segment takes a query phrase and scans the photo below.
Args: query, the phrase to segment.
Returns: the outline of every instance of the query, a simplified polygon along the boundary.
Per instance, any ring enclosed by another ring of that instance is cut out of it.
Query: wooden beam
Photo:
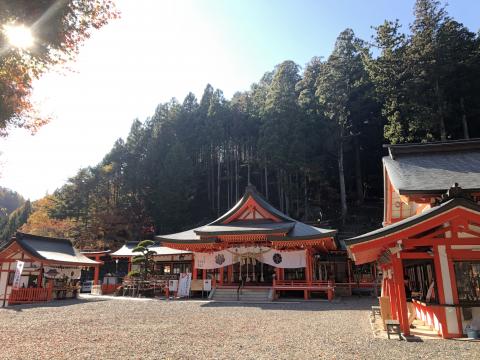
[[[406,252],[401,252],[400,255],[400,259],[433,259],[433,253],[430,254],[426,252],[414,252],[410,253]]]

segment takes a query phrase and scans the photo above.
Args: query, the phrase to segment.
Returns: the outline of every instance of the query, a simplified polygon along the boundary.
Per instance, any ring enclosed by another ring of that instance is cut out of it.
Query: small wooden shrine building
[[[42,302],[51,300],[75,297],[79,289],[78,284],[82,269],[90,267],[98,268],[101,263],[88,258],[75,248],[70,240],[66,239],[53,238],[33,235],[17,232],[12,239],[0,247],[0,302],[4,307],[10,304]],[[23,268],[18,286],[14,288],[13,283],[18,261],[23,262]]]
[[[305,298],[309,298],[311,292],[321,292],[328,293],[329,298],[333,297],[333,283],[319,263],[322,255],[338,250],[335,238],[336,230],[323,229],[305,224],[290,217],[276,209],[260,196],[253,186],[248,186],[244,195],[238,203],[226,213],[214,221],[204,226],[174,234],[157,236],[156,238],[164,246],[193,253],[193,264],[192,275],[193,279],[211,279],[217,288],[231,286],[237,288],[240,283],[245,286],[268,287],[273,289],[274,295],[280,292],[292,290],[302,291]]]
[[[478,203],[480,199],[480,140],[475,140],[420,144],[388,145],[389,155],[383,159],[385,197],[384,227],[366,234],[346,240],[349,252],[356,264],[375,262],[383,273],[382,296],[389,300],[391,316],[399,321],[403,333],[409,335],[409,302],[412,302],[416,317],[424,321],[438,332],[443,338],[461,337],[469,326],[480,328],[480,207]],[[412,300],[406,298],[408,289],[412,294]]]
[[[184,273],[188,273],[192,271],[193,254],[189,251],[174,249],[156,244],[148,248],[149,250],[154,251],[153,259],[155,263],[155,272],[160,275],[170,275]],[[128,265],[128,272],[137,268],[139,268],[139,265],[132,264],[132,258],[140,253],[133,252],[133,249],[137,246],[138,242],[128,242],[119,249],[111,254],[112,258],[126,261]]]

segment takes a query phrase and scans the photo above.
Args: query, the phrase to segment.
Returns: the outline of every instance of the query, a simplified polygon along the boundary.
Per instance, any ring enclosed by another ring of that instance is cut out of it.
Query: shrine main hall
[[[279,211],[270,204],[251,185],[246,188],[245,194],[234,207],[214,221],[204,226],[173,234],[155,237],[163,246],[193,253],[192,272],[192,279],[212,279],[217,292],[229,290],[235,291],[240,287],[259,290],[263,288],[268,290],[270,301],[282,294],[287,295],[292,291],[301,292],[306,300],[313,294],[326,297],[331,300],[338,285],[334,279],[340,279],[343,287],[351,291],[352,281],[352,270],[345,251],[341,249],[335,238],[336,230],[318,228],[298,221]]]

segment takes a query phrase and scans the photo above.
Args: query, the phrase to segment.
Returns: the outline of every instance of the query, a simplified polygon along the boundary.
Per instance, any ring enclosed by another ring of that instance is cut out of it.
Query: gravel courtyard
[[[409,343],[392,340],[374,339],[370,328],[368,309],[373,300],[352,298],[331,304],[323,302],[255,304],[241,305],[191,301],[183,302],[169,302],[153,300],[97,299],[64,301],[45,305],[29,305],[0,309],[0,359],[63,359],[71,357],[77,359],[113,359],[117,358],[140,359],[204,359],[289,359],[324,358],[328,359],[419,358],[445,359],[480,358],[480,342],[430,340],[420,343]]]

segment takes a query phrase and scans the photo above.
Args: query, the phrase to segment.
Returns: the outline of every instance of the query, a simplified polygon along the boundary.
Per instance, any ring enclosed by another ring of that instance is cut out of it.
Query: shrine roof
[[[246,190],[243,196],[231,209],[208,225],[222,224],[233,215],[242,208],[243,205],[251,198],[265,210],[271,214],[282,220],[286,222],[295,222],[295,220],[287,215],[283,213],[274,207],[263,198],[258,192],[254,186],[250,185],[246,187]]]
[[[269,233],[276,233],[280,232],[287,233],[295,226],[296,222],[275,222],[253,221],[237,221],[222,225],[223,224],[215,225],[209,224],[194,230],[195,233],[201,235],[231,235],[249,233],[249,234],[262,233],[260,234]]]
[[[216,236],[225,235],[239,235],[262,234],[267,235],[267,239],[272,241],[281,240],[291,240],[318,239],[332,237],[336,234],[336,230],[326,229],[319,228],[305,224],[294,219],[276,209],[270,204],[257,192],[253,186],[249,186],[241,200],[231,209],[223,215],[207,225],[186,231],[174,234],[156,236],[157,240],[168,243],[212,243],[217,242]],[[254,207],[258,206],[258,213],[261,218],[257,219],[246,218],[238,219],[239,214],[245,211],[248,204],[253,204]]]
[[[84,255],[77,249],[73,245],[72,240],[67,239],[47,237],[17,232],[15,237],[14,237],[2,247],[5,248],[15,242],[24,250],[39,260],[54,262],[83,265],[87,266],[101,264],[98,262],[90,259]]]
[[[115,252],[110,255],[113,257],[131,257],[139,254],[132,251],[138,244],[140,242],[128,242]],[[162,246],[156,244],[149,247],[149,250],[157,252],[155,255],[176,255],[189,254],[192,252],[182,250],[178,250]]]
[[[446,192],[455,181],[465,190],[474,191],[480,191],[480,139],[417,144],[385,145],[389,151],[389,156],[383,158],[383,162],[392,184],[401,195],[418,194],[440,194]]]
[[[357,264],[361,264],[378,260],[383,252],[396,245],[397,241],[407,238],[415,238],[425,232],[428,227],[433,228],[441,226],[451,217],[466,216],[470,213],[480,214],[480,205],[470,200],[460,197],[455,197],[418,215],[413,216],[398,222],[359,236],[345,240],[349,253],[353,258]],[[448,214],[452,211],[452,215]]]

